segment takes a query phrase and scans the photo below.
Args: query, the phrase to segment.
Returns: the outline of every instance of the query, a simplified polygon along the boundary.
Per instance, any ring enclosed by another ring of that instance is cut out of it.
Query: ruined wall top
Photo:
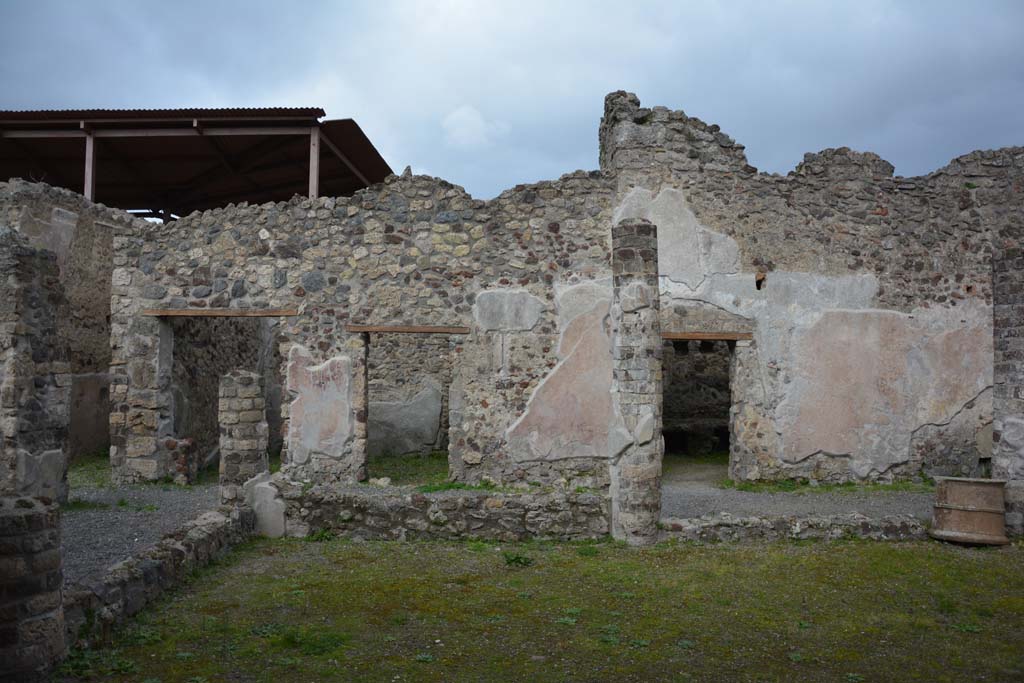
[[[662,107],[642,108],[638,97],[632,93],[617,91],[607,95],[599,132],[601,169],[605,171],[637,171],[654,167],[669,168],[674,171],[733,172],[751,175],[758,172],[748,162],[742,145],[722,131],[718,125],[708,124],[683,112]],[[890,179],[894,176],[894,166],[873,152],[858,152],[842,146],[805,154],[803,160],[787,175],[791,179],[825,179],[829,180]],[[946,176],[1000,176],[1013,169],[1018,173],[1024,170],[1024,147],[1009,147],[996,150],[974,151],[954,159],[946,166],[919,178],[932,180]],[[758,174],[762,177],[775,174]]]
[[[617,90],[605,97],[605,113],[600,123],[600,166],[603,171],[638,170],[653,164],[667,165],[680,170],[716,170],[755,173],[756,169],[748,164],[743,145],[737,143],[716,125],[710,125],[681,111],[674,111],[665,107],[641,108],[637,95]]]

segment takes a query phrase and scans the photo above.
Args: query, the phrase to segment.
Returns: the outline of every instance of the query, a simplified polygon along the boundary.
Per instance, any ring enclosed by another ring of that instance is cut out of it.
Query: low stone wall
[[[725,512],[700,518],[680,519],[665,518],[661,522],[661,540],[672,539],[710,542],[756,540],[838,540],[848,538],[858,538],[881,541],[904,540],[923,540],[928,538],[926,525],[913,516],[901,515],[872,518],[856,513],[844,515],[800,517],[790,516],[758,517],[734,517]]]
[[[63,613],[61,609],[62,563],[58,506],[46,499],[22,497],[0,497],[0,681],[30,682],[45,679],[52,666],[63,657],[65,650]]]
[[[92,582],[75,584],[65,589],[64,604],[67,644],[87,646],[94,642],[107,640],[112,628],[137,613],[167,590],[185,581],[191,572],[207,565],[229,548],[252,537],[255,527],[255,516],[249,507],[239,506],[222,508],[204,513],[155,545],[109,568],[102,578]]]
[[[303,492],[300,485],[277,478],[270,481],[283,500],[284,528],[286,535],[303,536],[322,530],[357,538],[395,540],[431,539],[479,539],[513,541],[532,539],[576,540],[602,537],[609,533],[609,504],[607,498],[591,493],[502,493],[483,490],[460,490],[430,493],[419,493],[404,489],[388,489],[357,485],[338,490],[318,486]]]

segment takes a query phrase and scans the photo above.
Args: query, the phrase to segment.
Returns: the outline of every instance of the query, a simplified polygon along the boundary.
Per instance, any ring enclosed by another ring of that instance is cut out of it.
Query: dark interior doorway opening
[[[731,390],[730,388],[733,342],[728,340],[680,340],[666,340],[663,352],[663,433],[665,441],[665,467],[671,469],[698,463],[702,465],[720,465],[724,479],[729,457]]]
[[[449,478],[448,456],[450,421],[450,399],[455,351],[460,338],[445,328],[384,326],[366,326],[363,330],[367,341],[367,475],[371,481],[396,485],[440,485]]]

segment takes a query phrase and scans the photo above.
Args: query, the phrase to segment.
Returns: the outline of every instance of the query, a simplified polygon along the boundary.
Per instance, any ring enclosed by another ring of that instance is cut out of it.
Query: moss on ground
[[[111,648],[73,656],[65,670],[71,680],[154,681],[453,681],[653,681],[907,681],[1022,680],[1024,672],[1024,545],[995,549],[968,549],[933,543],[877,543],[696,545],[671,543],[637,551],[614,543],[423,543],[265,540],[248,544],[117,634]]]
[[[428,454],[382,455],[368,457],[367,462],[368,476],[372,478],[390,477],[392,485],[411,485],[434,486],[444,485],[448,478],[448,455],[446,451],[435,451]]]
[[[111,486],[111,470],[108,453],[98,452],[93,454],[80,456],[71,463],[68,470],[68,482],[71,490],[78,488],[105,488]]]

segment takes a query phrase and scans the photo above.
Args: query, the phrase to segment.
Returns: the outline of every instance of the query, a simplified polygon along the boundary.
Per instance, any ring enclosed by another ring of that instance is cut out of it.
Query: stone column
[[[656,541],[661,501],[661,473],[663,452],[662,425],[662,341],[660,335],[657,227],[642,219],[628,219],[612,228],[612,259],[614,294],[612,309],[613,331],[613,366],[612,389],[613,402],[634,439],[611,464],[612,532],[614,537],[635,546]]]
[[[62,565],[60,541],[59,509],[56,504],[26,497],[2,497],[0,501],[0,680],[27,681],[46,681],[51,668],[65,656],[65,630],[62,597]]]
[[[262,378],[258,372],[235,370],[221,377],[219,388],[219,408],[218,419],[220,431],[220,489],[222,502],[231,503],[241,500],[241,486],[251,478],[268,470],[268,426],[265,417],[265,400],[263,395]]]
[[[1006,479],[1007,531],[1014,536],[1024,535],[1024,226],[1005,225],[993,238],[994,360],[994,384],[993,405],[994,411],[992,468],[993,477]]]

